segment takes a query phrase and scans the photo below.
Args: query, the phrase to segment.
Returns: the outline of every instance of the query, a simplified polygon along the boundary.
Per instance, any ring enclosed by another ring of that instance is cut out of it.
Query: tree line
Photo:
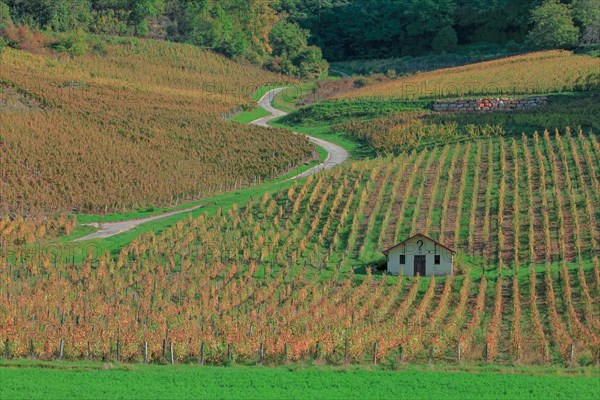
[[[32,28],[58,32],[79,31],[93,34],[106,35],[150,37],[188,43],[213,50],[238,60],[260,65],[281,73],[303,77],[319,76],[328,68],[318,47],[308,45],[309,32],[290,20],[278,6],[278,1],[252,0],[39,0],[0,0],[0,31],[10,24],[27,26]]]
[[[0,21],[10,20],[17,24],[53,31],[71,31],[79,29],[94,34],[151,37],[189,43],[214,50],[231,57],[267,67],[277,72],[303,77],[318,76],[328,68],[324,58],[331,61],[417,55],[455,51],[458,46],[492,42],[506,49],[541,48],[572,48],[580,44],[600,44],[600,1],[596,0],[93,0],[0,0]]]
[[[494,43],[515,48],[572,48],[580,44],[600,43],[600,1],[596,0],[365,0],[282,0],[282,7],[290,16],[290,20],[311,31],[311,42],[322,48],[327,60],[332,61],[418,55],[430,53],[453,52],[457,46],[481,43]]]

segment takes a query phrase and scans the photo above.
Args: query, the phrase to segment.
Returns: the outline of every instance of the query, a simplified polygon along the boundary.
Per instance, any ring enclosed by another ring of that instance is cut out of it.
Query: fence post
[[[63,359],[64,349],[64,341],[61,337],[59,347],[59,359],[61,360]]]
[[[260,343],[259,356],[259,363],[262,364],[264,363],[264,343],[262,342]]]
[[[399,345],[399,361],[402,362],[403,362],[404,354],[404,350],[402,346],[403,345]]]
[[[170,359],[172,366],[175,362],[174,361],[174,354],[173,345],[173,341],[170,341]]]
[[[10,353],[9,340],[8,337],[5,341],[5,356],[6,358],[10,358]]]
[[[571,342],[570,351],[570,362],[572,363],[574,361],[575,351],[575,347],[574,342]]]
[[[205,345],[204,341],[201,342],[200,353],[200,357],[199,361],[201,366],[204,366],[204,361]]]
[[[434,347],[433,346],[430,348],[429,355],[429,362],[431,363],[433,360]]]
[[[117,362],[120,362],[120,341],[121,340],[117,339],[116,346],[116,358]]]
[[[285,363],[287,364],[289,361],[289,353],[288,355],[289,349],[287,342],[284,347],[284,353]]]
[[[373,364],[376,365],[377,365],[377,360],[378,344],[376,341],[374,344],[374,348],[373,353],[374,351],[373,358]]]
[[[148,344],[146,340],[144,343],[144,364],[147,364],[148,362]]]
[[[87,356],[88,360],[91,360],[91,348],[90,341],[87,341]]]

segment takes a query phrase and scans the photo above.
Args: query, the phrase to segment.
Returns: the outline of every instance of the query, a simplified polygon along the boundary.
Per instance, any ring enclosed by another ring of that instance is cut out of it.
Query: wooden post
[[[264,363],[264,343],[262,342],[260,343],[259,356],[259,363],[262,364]]]
[[[120,362],[120,341],[121,340],[117,339],[116,346],[116,361],[119,362]]]
[[[201,366],[204,366],[204,362],[205,344],[203,340],[201,343],[200,352],[200,356],[199,361]]]
[[[289,345],[286,343],[284,347],[284,360],[286,364],[289,362],[289,354],[288,356],[289,349]]]
[[[35,354],[34,355],[35,351],[33,341],[33,339],[30,339],[29,348],[30,346],[30,357],[33,358],[34,358]]]
[[[489,352],[488,348],[488,344],[486,341],[484,351],[484,360],[487,361],[488,361]]]
[[[377,361],[378,343],[376,342],[374,343],[373,356],[373,364],[376,365],[377,365]]]
[[[166,357],[166,341],[167,340],[163,339],[162,348],[162,359],[164,360]]]
[[[316,347],[315,360],[318,360],[320,356],[320,342],[317,342]]]
[[[460,342],[458,342],[457,349],[457,360],[460,365],[461,361],[462,351]]]
[[[174,360],[174,354],[173,343],[174,342],[170,341],[170,361],[172,365],[176,362]]]
[[[575,354],[575,347],[574,342],[571,342],[570,351],[570,362],[573,363]]]
[[[144,364],[147,364],[148,362],[148,344],[146,340],[144,343]]]
[[[5,341],[5,356],[6,358],[10,358],[10,350],[8,337]]]
[[[59,359],[61,360],[63,359],[64,349],[64,340],[62,339],[60,339],[59,350]]]
[[[91,360],[91,348],[90,341],[87,341],[87,351],[88,355],[87,356],[88,360]]]
[[[399,345],[399,361],[402,362],[403,362],[404,350],[402,346],[403,345]]]
[[[227,348],[227,357],[229,361],[232,361],[232,357],[231,344],[228,343]]]
[[[431,363],[433,360],[434,347],[433,346],[430,348],[429,355],[429,362]]]

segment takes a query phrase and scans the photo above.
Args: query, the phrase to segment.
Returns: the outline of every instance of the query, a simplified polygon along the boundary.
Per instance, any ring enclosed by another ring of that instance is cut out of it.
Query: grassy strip
[[[264,117],[270,115],[270,113],[261,107],[259,107],[251,111],[245,111],[239,114],[230,120],[235,122],[247,124]]]
[[[325,124],[330,125],[341,123],[350,120],[367,120],[392,114],[404,111],[413,111],[428,110],[431,104],[430,100],[406,101],[374,100],[359,100],[357,101],[333,101],[314,104],[301,109],[283,118],[282,122],[291,126],[301,125],[310,126],[317,126]]]
[[[277,95],[274,99],[273,104],[274,107],[288,113],[294,112],[301,107],[297,104],[314,89],[316,88],[316,83],[312,82],[308,82],[290,86]]]
[[[433,398],[494,399],[593,398],[598,389],[598,373],[590,369],[565,372],[542,368],[506,368],[464,367],[462,371],[434,367],[424,368],[409,367],[399,371],[350,367],[309,367],[295,366],[272,368],[248,366],[221,367],[120,365],[62,362],[58,363],[27,363],[20,364],[3,363],[0,372],[2,378],[1,397],[15,399],[61,399],[68,398],[91,399],[133,398],[146,399],[176,398],[273,399],[288,398],[325,399],[342,398],[373,399],[392,398],[429,399]]]
[[[342,147],[348,151],[350,160],[357,160],[371,157],[375,155],[372,148],[367,147],[363,144],[353,140],[347,136],[333,131],[329,125],[314,126],[308,125],[297,125],[291,126],[283,122],[283,117],[282,117],[269,122],[270,126],[293,130],[296,132],[325,140],[338,145]]]

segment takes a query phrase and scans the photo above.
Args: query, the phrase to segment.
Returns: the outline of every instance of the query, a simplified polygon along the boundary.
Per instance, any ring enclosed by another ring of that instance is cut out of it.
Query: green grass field
[[[277,399],[283,398],[322,399],[522,399],[594,399],[600,387],[600,376],[597,369],[562,370],[540,369],[514,369],[486,367],[465,367],[461,370],[438,370],[412,367],[402,370],[361,369],[353,367],[288,367],[270,368],[257,366],[203,367],[182,365],[166,366],[122,365],[60,362],[44,363],[22,361],[18,363],[3,362],[0,366],[0,398],[5,399],[155,399],[164,398]]]
[[[251,111],[245,111],[234,117],[232,121],[240,123],[246,123],[244,124],[250,123],[265,116],[269,115],[269,112],[265,110],[261,107],[259,107]]]

